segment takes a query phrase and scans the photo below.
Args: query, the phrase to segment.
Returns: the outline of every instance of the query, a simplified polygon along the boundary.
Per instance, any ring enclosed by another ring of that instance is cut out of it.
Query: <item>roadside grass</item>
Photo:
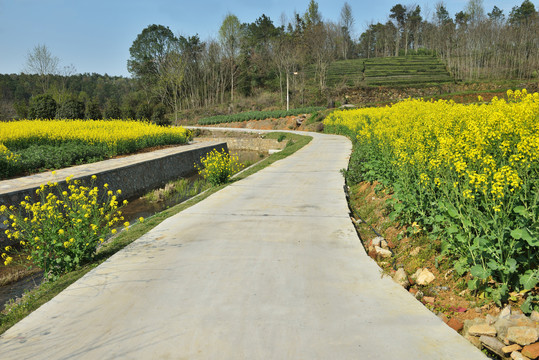
[[[288,116],[293,116],[308,113],[310,113],[324,109],[324,107],[308,107],[304,108],[289,109],[289,111],[283,110],[255,111],[244,112],[228,115],[219,115],[203,118],[197,121],[199,125],[211,125],[224,123],[248,121],[251,120],[262,120],[270,118],[280,118]]]
[[[32,312],[50,300],[66,288],[113,255],[157,226],[166,219],[177,214],[203,200],[232,183],[236,182],[249,176],[276,162],[293,154],[311,141],[312,137],[284,132],[273,132],[265,135],[266,138],[275,139],[285,136],[282,140],[287,142],[287,146],[279,152],[273,154],[263,160],[240,172],[233,177],[229,183],[213,187],[198,195],[186,201],[147,218],[143,222],[132,225],[128,231],[122,231],[114,238],[102,246],[95,257],[94,261],[85,265],[74,271],[64,274],[57,280],[53,282],[45,282],[35,289],[24,294],[22,298],[9,302],[0,314],[0,335]]]

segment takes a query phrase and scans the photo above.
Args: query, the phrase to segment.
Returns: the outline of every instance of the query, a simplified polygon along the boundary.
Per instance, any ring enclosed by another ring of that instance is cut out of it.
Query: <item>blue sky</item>
[[[281,14],[285,14],[291,20],[295,11],[303,15],[310,0],[266,0],[262,2],[249,0],[174,0],[18,0],[0,0],[0,73],[20,73],[25,65],[27,53],[39,44],[44,44],[60,61],[60,66],[73,65],[79,73],[85,72],[128,76],[126,65],[129,55],[129,48],[139,33],[149,24],[159,24],[167,26],[176,34],[187,36],[198,34],[202,40],[217,37],[218,30],[227,13],[235,14],[243,22],[253,22],[263,14],[269,16],[276,25],[280,25]],[[361,0],[348,0],[354,15],[356,37],[364,30],[369,22],[386,21],[390,8],[398,3],[416,3],[421,6],[423,17],[428,10],[432,16],[437,1]],[[345,0],[334,1],[318,0],[319,10],[325,20],[338,21],[340,12]],[[513,6],[522,4],[522,0],[484,0],[484,9],[489,13],[496,4],[507,15]],[[445,3],[451,15],[465,8],[467,0],[446,0]]]

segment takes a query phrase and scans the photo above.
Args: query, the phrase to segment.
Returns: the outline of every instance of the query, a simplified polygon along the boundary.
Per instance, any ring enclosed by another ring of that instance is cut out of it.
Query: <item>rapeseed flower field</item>
[[[0,122],[0,138],[3,145],[12,151],[18,149],[37,144],[57,144],[74,141],[97,145],[103,143],[112,154],[122,154],[138,150],[145,147],[169,144],[179,144],[187,142],[190,136],[189,131],[181,127],[162,127],[148,122],[115,120],[23,120],[11,122]]]
[[[528,291],[536,286],[539,279],[539,103],[539,94],[518,91],[507,91],[507,99],[494,98],[491,102],[466,105],[444,100],[436,101],[409,99],[387,107],[337,111],[329,115],[324,122],[327,131],[346,134],[357,142],[356,150],[352,157],[357,170],[355,180],[378,180],[394,189],[393,216],[409,223],[420,221],[432,236],[442,240],[443,253],[452,258],[457,272],[461,275],[470,272],[472,277],[468,284],[471,290],[484,289],[497,301],[505,300],[511,290]],[[485,286],[494,282],[496,286]]]
[[[58,168],[67,166],[77,163],[99,160],[121,154],[126,154],[150,147],[174,144],[185,144],[191,137],[191,132],[181,127],[162,127],[147,122],[115,120],[101,120],[97,121],[89,120],[23,120],[11,122],[0,122],[0,178],[52,168]]]

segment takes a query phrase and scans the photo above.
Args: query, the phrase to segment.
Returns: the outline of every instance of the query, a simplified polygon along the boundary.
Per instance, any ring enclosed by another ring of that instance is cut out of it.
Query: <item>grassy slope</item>
[[[341,85],[352,86],[407,86],[411,87],[452,82],[453,79],[442,62],[437,58],[433,56],[401,56],[397,57],[345,60],[333,62],[330,66],[327,73],[327,86],[331,87]],[[314,84],[314,67],[310,67],[306,71],[307,78],[309,83]]]

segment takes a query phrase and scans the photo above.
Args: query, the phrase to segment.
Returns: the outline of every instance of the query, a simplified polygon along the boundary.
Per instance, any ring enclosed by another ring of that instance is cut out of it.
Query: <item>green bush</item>
[[[54,119],[56,114],[57,104],[50,94],[45,94],[43,95],[39,95],[31,98],[30,102],[29,117],[31,119]]]
[[[144,104],[140,104],[137,108],[136,115],[136,119],[141,120],[150,120],[152,117],[152,107],[148,104],[142,103]]]
[[[59,119],[84,119],[85,108],[84,103],[75,99],[68,99],[58,107],[56,117]]]
[[[157,104],[159,105],[156,105],[153,111],[152,118],[152,120],[155,124],[160,125],[170,125],[171,121],[170,120],[166,118],[166,109],[165,105],[161,104]]]
[[[29,197],[19,205],[19,210],[14,206],[0,206],[0,213],[7,217],[9,227],[6,233],[9,239],[19,241],[23,252],[31,255],[26,255],[26,260],[41,268],[45,273],[45,278],[54,279],[66,272],[74,270],[94,257],[97,247],[111,232],[116,233],[110,228],[124,219],[118,209],[118,203],[115,192],[108,191],[105,183],[102,196],[98,187],[81,185],[79,180],[73,180],[66,178],[67,188],[63,189],[56,183],[42,185],[36,192],[40,197],[40,201],[33,203],[29,202]],[[21,255],[21,253],[7,245],[2,254],[5,266],[9,265],[16,257],[11,254]],[[130,224],[125,222],[126,228]],[[122,193],[118,189],[117,194]],[[92,181],[97,177],[93,176]]]
[[[214,149],[204,157],[201,158],[201,165],[195,165],[196,168],[199,174],[203,176],[206,181],[215,186],[226,183],[233,174],[240,170],[242,166],[239,162],[237,156],[230,156],[229,153],[224,150],[220,152]]]
[[[99,106],[99,104],[96,100],[92,100],[87,104],[85,116],[86,119],[97,120],[101,119],[103,118],[101,110]]]
[[[105,109],[104,116],[105,119],[120,119],[122,118],[122,114],[119,106],[117,101],[113,99],[109,99],[107,102]]]

